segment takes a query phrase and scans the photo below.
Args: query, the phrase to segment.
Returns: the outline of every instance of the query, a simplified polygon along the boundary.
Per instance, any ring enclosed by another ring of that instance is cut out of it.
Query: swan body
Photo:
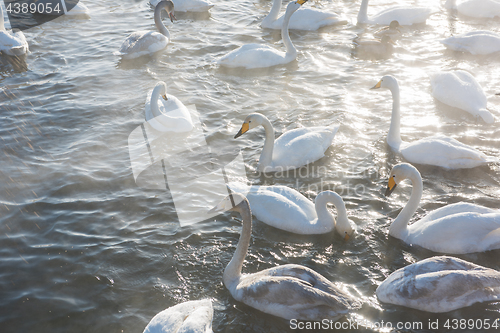
[[[469,203],[456,203],[442,207],[431,212],[421,219],[410,225],[408,223],[418,207],[423,191],[423,185],[421,176],[417,169],[408,163],[402,163],[393,167],[391,171],[388,186],[386,192],[386,196],[390,195],[401,181],[409,178],[413,187],[411,196],[407,204],[392,223],[389,229],[389,234],[409,244],[420,246],[436,252],[459,254],[482,252],[500,248],[500,211]]]
[[[475,303],[500,300],[500,272],[453,257],[443,256],[436,256],[418,262],[397,270],[390,275],[376,290],[376,295],[381,302],[394,304],[429,312],[440,313],[447,312],[469,306]]]
[[[440,72],[431,76],[432,96],[445,104],[464,110],[476,117],[481,117],[487,123],[494,123],[494,116],[486,109],[487,103],[487,99],[486,95],[479,84],[471,74],[462,70],[458,70],[450,72]]]
[[[232,259],[224,270],[223,279],[224,284],[231,294],[236,300],[263,312],[287,319],[312,320],[321,320],[325,318],[336,320],[343,316],[353,309],[360,308],[358,301],[321,275],[309,268],[300,265],[290,264],[275,267],[251,274],[241,274],[244,259],[247,253],[251,237],[252,218],[249,203],[244,196],[237,192],[228,196],[211,211],[218,211],[231,210],[241,213],[243,225],[238,244]]]
[[[166,93],[166,84],[163,82],[158,82],[154,89],[148,93],[145,106],[145,119],[155,129],[162,132],[187,132],[192,130],[194,126],[189,111],[183,103],[174,96]]]
[[[260,156],[258,166],[258,171],[269,172],[282,171],[295,169],[317,160],[323,157],[325,152],[332,143],[339,126],[323,127],[298,128],[284,133],[275,141],[273,127],[269,120],[263,115],[258,113],[254,113],[247,116],[240,130],[234,137],[237,138],[251,129],[262,125],[265,130],[265,138],[264,147]]]
[[[422,7],[408,7],[398,6],[389,8],[382,11],[375,15],[368,17],[367,12],[369,0],[362,0],[360,9],[357,18],[358,24],[363,24],[365,23],[370,24],[389,25],[393,20],[397,20],[400,25],[424,24],[432,12],[431,9]]]
[[[114,54],[121,56],[125,59],[134,59],[145,55],[149,55],[164,49],[170,41],[170,33],[161,20],[161,12],[164,8],[167,11],[172,22],[175,17],[174,14],[174,6],[171,0],[163,0],[156,6],[154,16],[155,25],[160,32],[144,31],[135,32],[128,36],[121,46],[120,50]]]
[[[293,45],[290,38],[288,28],[290,18],[294,12],[298,10],[302,4],[308,0],[298,0],[288,4],[284,17],[281,34],[286,50],[286,52],[279,51],[274,48],[267,45],[255,44],[248,44],[244,45],[239,48],[232,51],[218,60],[219,65],[232,68],[243,67],[247,69],[263,68],[286,64],[296,59],[297,51]]]
[[[393,52],[394,48],[394,43],[389,35],[385,35],[379,40],[361,40],[355,39],[354,41],[355,47],[354,54],[361,58],[373,58],[377,59],[386,58],[390,56]]]
[[[328,13],[313,9],[309,9],[301,8],[290,18],[289,29],[293,29],[309,31],[317,30],[322,27],[340,24],[347,24],[347,20],[334,13]],[[284,15],[278,18],[279,13],[281,10],[282,0],[273,0],[273,4],[270,12],[264,19],[260,25],[264,28],[279,30],[283,27]]]
[[[387,136],[387,142],[392,149],[401,154],[408,161],[412,163],[432,165],[438,166],[449,169],[471,168],[486,164],[495,161],[479,151],[452,138],[444,136],[435,136],[422,139],[409,143],[401,141],[400,132],[400,101],[399,86],[396,79],[391,76],[385,76],[371,89],[386,88],[391,91],[393,98],[393,105],[391,122],[389,132]]]
[[[445,9],[451,9],[456,10],[459,14],[475,18],[489,18],[500,17],[500,2],[493,0],[466,0],[461,2],[457,5],[455,0],[447,0],[445,4]]]
[[[6,30],[4,24],[4,18],[3,13],[2,6],[0,6],[0,53],[4,53],[11,56],[19,56],[25,54],[29,52],[29,47],[25,37],[22,31],[18,31]]]
[[[337,193],[330,191],[324,191],[318,194],[314,204],[298,191],[294,189],[284,186],[250,186],[240,183],[230,183],[229,186],[233,191],[241,193],[246,193],[246,197],[251,206],[253,215],[263,222],[273,227],[290,232],[298,234],[322,234],[331,232],[335,229],[341,236],[347,239],[355,232],[356,227],[354,223],[348,219],[345,205],[341,197]],[[327,203],[333,203],[337,210],[337,222],[327,208]]]
[[[213,333],[212,328],[213,309],[211,300],[205,299],[206,300],[193,301],[189,301],[175,305],[162,311],[153,317],[146,327],[143,333]]]
[[[173,0],[174,5],[177,12],[205,12],[214,6],[213,4],[208,1],[202,0]],[[155,7],[162,0],[150,0],[150,4]]]
[[[500,34],[495,33],[488,31],[475,31],[471,32],[449,37],[440,41],[443,44],[449,49],[462,52],[468,52],[474,55],[487,55],[498,52],[500,51]]]

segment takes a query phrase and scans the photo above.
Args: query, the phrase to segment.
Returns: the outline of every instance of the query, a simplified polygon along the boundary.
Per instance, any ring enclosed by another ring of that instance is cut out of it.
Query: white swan
[[[457,5],[455,0],[447,0],[445,4],[445,8],[451,10],[451,9],[456,10],[459,14],[475,18],[489,18],[500,17],[500,2],[492,0],[466,0],[461,2]]]
[[[389,35],[383,35],[380,40],[360,40],[357,38],[353,40],[355,47],[354,51],[354,55],[360,58],[379,59],[387,58],[391,56],[394,50],[394,43]]]
[[[153,317],[142,333],[213,333],[212,329],[213,309],[211,300],[205,299],[206,300],[193,301],[189,301],[175,305],[162,311]]]
[[[314,204],[298,191],[294,189],[284,186],[248,186],[244,184],[235,182],[229,184],[230,189],[239,193],[246,193],[246,197],[250,203],[252,209],[252,213],[262,222],[279,229],[298,234],[320,234],[329,233],[335,229],[347,241],[356,229],[356,225],[348,219],[346,208],[342,198],[336,193],[332,191],[324,191],[318,194]],[[335,207],[337,211],[337,221],[327,209],[327,203],[332,203]]]
[[[4,19],[2,7],[0,4],[0,53],[4,53],[11,56],[19,56],[25,54],[29,51],[29,47],[25,37],[22,31],[18,31],[6,30],[4,24]]]
[[[213,4],[208,1],[202,0],[173,0],[174,5],[177,12],[205,12],[214,6]],[[149,0],[150,4],[155,7],[162,0]]]
[[[376,295],[381,302],[394,304],[429,312],[439,313],[448,312],[480,302],[500,301],[500,272],[453,257],[443,256],[436,256],[418,262],[397,270],[390,275],[376,290]]]
[[[408,7],[398,6],[389,8],[382,11],[375,15],[368,17],[367,13],[369,0],[362,0],[357,19],[358,24],[368,23],[369,24],[389,25],[393,20],[397,20],[400,25],[409,25],[425,23],[427,19],[432,13],[432,9],[421,7]]]
[[[269,172],[282,171],[295,169],[324,157],[324,153],[332,143],[335,135],[338,130],[339,125],[327,127],[321,127],[299,128],[289,131],[283,134],[275,141],[273,127],[269,120],[263,115],[258,113],[254,113],[247,116],[235,138],[237,138],[251,129],[262,125],[265,130],[265,138],[264,147],[260,156],[258,167],[258,171]]]
[[[148,31],[143,31],[135,32],[128,36],[121,46],[120,50],[114,54],[121,56],[125,59],[131,59],[146,55],[152,54],[165,48],[170,40],[170,33],[161,20],[161,12],[164,8],[169,15],[171,21],[175,20],[174,11],[174,4],[169,0],[163,0],[155,7],[154,18],[155,24],[160,32]]]
[[[154,129],[163,132],[187,132],[192,130],[194,126],[189,111],[183,103],[174,96],[166,93],[166,86],[165,82],[158,82],[153,90],[148,93],[145,105],[145,118]]]
[[[450,169],[469,168],[476,167],[496,160],[489,158],[481,152],[452,138],[444,136],[435,136],[422,139],[409,143],[402,141],[400,134],[400,99],[399,86],[397,80],[391,76],[385,76],[371,89],[386,88],[391,91],[393,99],[393,104],[390,128],[387,137],[387,142],[394,151],[401,153],[406,160],[412,163],[434,165]]]
[[[487,97],[480,85],[470,73],[462,70],[457,70],[450,72],[439,72],[431,76],[431,84],[433,97],[447,105],[464,110],[476,117],[481,117],[487,123],[494,123],[494,116],[486,109],[487,103]]]
[[[449,49],[462,52],[468,52],[474,55],[487,55],[498,52],[500,51],[500,34],[494,33],[490,31],[474,31],[449,37],[440,41],[443,44]]]
[[[436,252],[456,254],[461,254],[486,251],[500,248],[500,211],[469,203],[456,203],[442,207],[431,212],[421,219],[408,226],[410,219],[417,209],[423,192],[423,185],[421,176],[417,169],[408,163],[402,163],[393,167],[391,171],[387,189],[385,195],[389,196],[400,182],[406,179],[411,181],[413,188],[409,201],[390,226],[389,234],[394,237],[400,239],[409,244],[420,246]]]
[[[290,20],[289,29],[305,30],[310,31],[318,30],[319,28],[331,25],[344,24],[348,23],[346,19],[334,13],[329,13],[314,9],[302,8],[295,13]],[[281,10],[282,0],[273,0],[273,4],[270,13],[262,20],[261,27],[278,30],[283,27],[284,14],[278,18],[278,16]]]
[[[255,44],[246,44],[230,52],[218,60],[218,65],[234,68],[239,67],[243,67],[247,69],[261,68],[270,67],[278,65],[286,64],[296,59],[297,51],[290,38],[288,28],[290,18],[297,9],[308,0],[298,0],[288,4],[284,17],[281,33],[282,39],[286,49],[286,52],[279,51],[274,48],[267,45]]]
[[[251,237],[252,218],[249,204],[245,197],[237,192],[228,196],[211,211],[216,211],[232,210],[240,213],[243,221],[242,232],[235,252],[230,262],[224,270],[223,279],[224,284],[231,294],[236,300],[263,312],[287,319],[310,320],[321,320],[325,318],[332,320],[337,320],[352,310],[360,307],[359,302],[321,275],[309,268],[300,265],[290,264],[275,267],[251,274],[241,274],[244,259],[247,253]]]

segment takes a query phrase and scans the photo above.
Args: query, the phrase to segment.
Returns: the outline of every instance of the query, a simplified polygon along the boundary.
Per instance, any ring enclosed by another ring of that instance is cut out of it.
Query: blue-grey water
[[[396,4],[430,6],[437,11],[425,24],[404,29],[393,56],[384,60],[363,60],[351,56],[353,37],[369,37],[376,27],[355,25],[360,1],[336,0],[310,1],[304,5],[344,14],[351,22],[345,26],[323,28],[316,32],[291,31],[291,37],[299,52],[295,63],[262,71],[231,71],[218,68],[213,61],[244,43],[259,42],[283,48],[279,31],[262,30],[258,25],[272,6],[269,0],[212,0],[215,5],[207,15],[177,13],[178,22],[168,24],[173,42],[156,56],[126,63],[113,54],[132,31],[154,29],[153,12],[146,0],[99,1],[85,0],[91,17],[62,17],[25,32],[31,51],[21,68],[2,57],[0,76],[0,332],[140,332],[157,312],[184,301],[211,298],[214,302],[214,332],[291,332],[288,321],[261,313],[234,300],[222,284],[222,274],[236,247],[241,225],[239,216],[228,213],[185,227],[180,227],[170,191],[139,188],[133,178],[128,149],[128,135],[144,121],[144,103],[148,91],[161,79],[167,83],[169,93],[197,109],[208,142],[216,146],[241,146],[247,167],[248,177],[254,184],[269,183],[291,185],[313,199],[321,189],[333,189],[343,196],[350,217],[358,226],[358,234],[346,243],[336,233],[318,236],[293,235],[271,228],[254,218],[252,241],[243,272],[251,272],[291,262],[308,266],[333,281],[345,283],[365,301],[363,308],[341,320],[376,322],[423,322],[423,329],[400,330],[407,332],[428,332],[428,320],[467,319],[495,319],[500,317],[499,302],[480,304],[438,315],[377,302],[374,289],[394,270],[437,254],[405,243],[388,236],[389,225],[409,198],[411,186],[405,182],[390,198],[383,197],[389,170],[404,159],[391,151],[385,141],[390,121],[392,100],[389,91],[369,91],[383,75],[392,74],[399,80],[401,90],[403,139],[409,141],[436,134],[446,134],[500,159],[500,95],[500,59],[497,55],[476,57],[446,50],[438,41],[453,34],[483,29],[500,32],[500,19],[477,20],[457,17],[440,8],[444,1],[420,0],[372,1],[369,14]],[[295,127],[338,123],[342,125],[325,157],[312,165],[323,172],[316,177],[261,178],[253,173],[263,142],[263,129],[254,129],[237,140],[232,139],[247,114],[260,111],[270,119],[278,134]],[[464,201],[499,209],[500,205],[500,163],[467,170],[450,171],[435,167],[417,166],[425,181],[421,205],[413,220],[447,204]],[[490,125],[477,121],[467,113],[444,105],[432,99],[428,75],[438,70],[464,69],[472,73],[484,89],[497,122]],[[499,250],[458,257],[499,270]],[[199,163],[194,156],[185,167]],[[388,330],[362,329],[368,332]]]

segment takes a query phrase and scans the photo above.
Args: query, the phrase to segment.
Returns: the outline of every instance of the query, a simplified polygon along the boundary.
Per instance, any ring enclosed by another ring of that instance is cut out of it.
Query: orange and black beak
[[[245,122],[242,125],[241,129],[239,131],[234,137],[235,139],[239,137],[243,134],[247,132],[249,129],[249,124]]]
[[[382,80],[380,80],[376,85],[369,89],[372,89],[370,90],[375,89],[379,89],[381,86]]]
[[[385,192],[385,196],[390,196],[392,192],[393,192],[397,185],[393,177],[392,176],[389,180],[387,188]]]

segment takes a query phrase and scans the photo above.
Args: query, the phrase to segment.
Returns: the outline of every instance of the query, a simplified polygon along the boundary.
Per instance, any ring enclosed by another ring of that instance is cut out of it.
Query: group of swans
[[[304,266],[293,264],[278,266],[255,273],[249,274],[241,274],[244,259],[248,250],[251,237],[252,223],[252,216],[249,202],[244,196],[238,193],[234,193],[222,200],[212,211],[221,212],[229,210],[238,212],[242,218],[242,229],[237,247],[231,260],[224,270],[223,277],[224,284],[231,294],[236,300],[261,311],[286,319],[313,320],[317,321],[327,318],[335,321],[352,310],[360,307],[359,301],[313,270]]]
[[[412,163],[432,165],[438,166],[449,169],[471,168],[486,164],[495,160],[486,156],[485,154],[452,138],[444,136],[435,136],[426,138],[411,142],[406,142],[402,141],[400,133],[400,95],[398,81],[392,76],[384,76],[372,89],[377,89],[384,88],[391,91],[393,99],[392,114],[390,126],[387,138],[388,145],[395,151],[403,156],[408,161]]]

